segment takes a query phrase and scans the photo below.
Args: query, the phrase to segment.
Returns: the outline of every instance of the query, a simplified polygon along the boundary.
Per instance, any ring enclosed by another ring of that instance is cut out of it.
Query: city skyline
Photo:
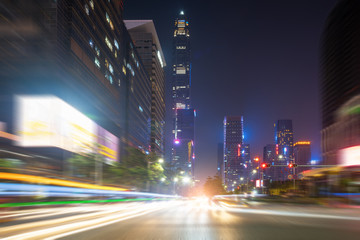
[[[245,141],[251,145],[251,155],[262,157],[264,145],[273,142],[273,125],[277,119],[293,119],[295,141],[307,139],[312,142],[312,159],[321,159],[320,139],[321,121],[320,117],[319,60],[319,45],[326,18],[337,1],[302,1],[296,2],[280,1],[275,4],[263,1],[246,1],[234,4],[228,0],[218,6],[200,2],[182,1],[167,2],[157,1],[150,2],[140,1],[144,8],[140,9],[136,8],[139,3],[124,2],[124,19],[153,19],[162,42],[165,58],[170,60],[172,28],[170,19],[182,9],[190,18],[192,29],[193,68],[192,103],[198,112],[196,133],[197,151],[197,164],[201,170],[199,178],[203,180],[208,176],[216,174],[217,164],[217,145],[222,139],[222,120],[225,115],[244,115],[246,122]],[[221,10],[231,5],[226,12]],[[172,69],[167,68],[167,77]],[[209,34],[216,29],[216,35]],[[208,24],[210,18],[214,24]],[[169,83],[166,90],[169,91]],[[168,115],[166,121],[170,121]]]

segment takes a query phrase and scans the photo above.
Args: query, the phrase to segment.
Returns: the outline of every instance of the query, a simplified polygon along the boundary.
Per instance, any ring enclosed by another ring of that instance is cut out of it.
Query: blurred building
[[[278,155],[276,153],[276,145],[274,144],[268,144],[264,147],[263,154],[263,162],[271,164],[273,167],[264,170],[264,179],[274,180],[274,181],[280,177],[280,170],[278,167],[274,167],[277,163],[277,159]]]
[[[182,10],[179,15],[175,20],[173,38],[172,85],[172,92],[173,104],[172,108],[173,112],[173,131],[172,154],[172,161],[175,166],[181,166],[185,168],[187,163],[187,168],[191,167],[191,174],[193,175],[193,170],[194,164],[190,164],[188,157],[191,152],[193,156],[192,162],[195,160],[194,145],[195,145],[194,136],[194,117],[196,116],[196,112],[191,106],[190,90],[191,86],[191,53],[189,23]],[[187,134],[183,134],[184,129],[186,129]]]
[[[223,181],[228,191],[234,191],[235,187],[239,182],[241,177],[245,179],[247,172],[241,153],[241,147],[243,143],[243,116],[226,116],[224,120],[224,172]]]
[[[241,146],[241,154],[242,160],[240,161],[244,164],[245,172],[245,176],[243,176],[244,179],[249,178],[251,169],[252,171],[252,164],[250,152],[250,144],[243,143]]]
[[[152,86],[151,87],[152,91],[151,112],[151,136],[150,141],[151,151],[162,157],[164,154],[164,138],[165,116],[165,79],[164,68],[166,64],[162,49],[160,43],[154,24],[152,20],[124,20],[125,24],[130,34],[136,49],[150,78]]]
[[[306,165],[310,164],[311,158],[311,142],[309,141],[299,141],[294,144],[294,163],[298,164],[299,165]]]
[[[222,143],[218,143],[217,156],[217,175],[220,177],[224,176],[223,175],[224,167],[223,163],[224,157],[224,144]]]
[[[1,104],[0,121],[6,122],[6,132],[17,135],[14,125],[18,116],[12,114],[15,108],[14,95],[54,95],[76,109],[94,122],[120,139],[120,158],[127,146],[131,146],[141,149],[145,152],[149,150],[150,132],[151,81],[133,44],[122,20],[123,12],[123,3],[119,0],[108,1],[96,0],[83,1],[61,0],[35,0],[19,1],[5,0],[1,2],[0,39],[0,72],[2,80],[0,84]],[[55,147],[51,152],[47,146],[26,149],[60,160],[66,158],[67,154]]]
[[[293,159],[293,133],[292,120],[278,120],[275,124],[275,139],[276,147],[275,151],[277,155],[277,161],[276,165],[286,165],[290,163]],[[279,169],[278,171],[276,168],[275,181],[282,181],[287,180],[290,173],[287,167],[278,167]]]
[[[359,69],[360,49],[360,2],[356,0],[340,0],[329,16],[326,23],[322,39],[322,54],[321,58],[322,76],[321,86],[322,96],[322,153],[323,163],[329,165],[340,164],[345,165],[360,164],[359,153],[353,148],[360,145],[359,113],[360,105],[359,97],[360,93],[360,73]]]

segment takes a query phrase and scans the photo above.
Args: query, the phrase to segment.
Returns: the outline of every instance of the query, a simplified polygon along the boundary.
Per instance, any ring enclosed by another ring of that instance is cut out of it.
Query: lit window
[[[139,105],[139,107],[138,107],[140,112],[143,112],[143,108]]]
[[[184,28],[179,28],[177,32],[177,35],[185,35],[185,33],[186,33]]]
[[[108,66],[110,72],[113,74],[113,68],[111,64],[109,64],[109,68]]]
[[[116,59],[117,57],[117,51],[114,51],[114,55]]]
[[[98,47],[96,45],[95,47],[95,51],[97,56],[100,56],[100,51]]]
[[[163,68],[163,63],[162,58],[160,52],[161,51],[157,51],[157,56],[160,62],[161,67]]]
[[[113,51],[113,47],[107,36],[106,35],[105,40],[106,44],[111,51]]]
[[[120,79],[118,79],[118,85],[120,88],[121,83]]]
[[[123,73],[126,75],[126,69],[124,65],[122,68]]]
[[[89,3],[92,9],[94,10],[94,4],[93,0],[90,0]]]
[[[113,31],[114,29],[114,27],[110,18],[107,12],[106,13],[106,19],[110,26]]]
[[[113,83],[113,79],[111,75],[106,71],[105,76],[105,78],[109,80],[112,85]]]
[[[186,70],[185,67],[177,67],[176,72],[176,74],[186,74]]]
[[[85,4],[85,11],[88,16],[89,14],[89,8],[87,4]]]
[[[119,50],[119,46],[117,40],[115,38],[114,43],[114,44],[117,49],[118,50]]]
[[[98,58],[95,58],[95,62],[94,60],[96,66],[100,69],[100,62]]]
[[[105,59],[105,65],[107,69],[109,67],[109,63],[107,59]]]

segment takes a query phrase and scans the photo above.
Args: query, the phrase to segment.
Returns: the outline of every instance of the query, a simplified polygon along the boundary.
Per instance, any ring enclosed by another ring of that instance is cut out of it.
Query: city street
[[[85,205],[69,207],[61,207],[49,209],[27,210],[12,212],[12,221],[0,223],[2,239],[103,239],[236,239],[355,239],[360,233],[360,209],[332,209],[315,206],[260,204],[248,204],[232,205],[222,202],[216,204],[210,203],[205,199],[194,200],[144,203],[127,203],[103,205]]]

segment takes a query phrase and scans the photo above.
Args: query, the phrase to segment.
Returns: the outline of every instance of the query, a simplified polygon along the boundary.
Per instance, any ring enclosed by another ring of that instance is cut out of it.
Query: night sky
[[[320,117],[319,60],[319,48],[322,31],[327,17],[338,0],[231,0],[214,1],[196,0],[171,1],[161,0],[125,0],[124,9],[124,19],[153,19],[158,33],[167,64],[167,132],[171,132],[171,99],[170,95],[171,83],[171,50],[174,21],[181,9],[187,15],[191,29],[192,57],[192,104],[197,111],[195,138],[197,162],[195,172],[196,178],[202,180],[216,173],[217,155],[217,144],[223,141],[223,119],[225,115],[244,115],[245,142],[250,144],[252,158],[259,155],[262,159],[263,148],[266,144],[274,143],[274,124],[277,119],[293,119],[294,141],[305,140],[312,140],[312,159],[319,160],[321,156],[320,151],[320,137],[321,121]]]

